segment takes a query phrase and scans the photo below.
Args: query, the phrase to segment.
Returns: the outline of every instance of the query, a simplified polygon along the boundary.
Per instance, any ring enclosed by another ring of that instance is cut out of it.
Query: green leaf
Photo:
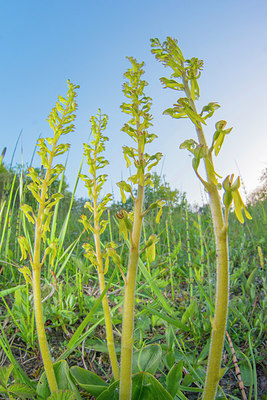
[[[9,366],[4,366],[0,367],[0,384],[4,386],[6,389],[8,382],[8,381],[14,367],[11,363]],[[1,291],[0,294],[2,293]]]
[[[241,372],[242,380],[245,386],[246,386],[250,387],[253,383],[253,375],[251,370],[252,368],[250,364],[248,358],[247,360],[243,360],[240,362],[239,363],[239,367]]]
[[[95,396],[99,396],[108,386],[108,384],[102,379],[95,374],[88,370],[86,370],[77,366],[73,366],[75,367],[71,367],[70,372],[76,383],[83,389],[87,392]]]
[[[24,285],[18,285],[18,286],[7,289],[0,291],[0,296],[3,297],[7,296],[7,295],[11,294],[16,291],[19,290],[23,289],[26,286]],[[1,372],[1,368],[0,366],[0,370]]]
[[[204,361],[207,357],[209,353],[210,345],[210,340],[208,340],[202,350],[197,359],[197,360],[198,365],[201,365],[202,361]]]
[[[101,319],[94,325],[89,329],[88,329],[86,333],[82,333],[85,328],[89,322],[93,317],[95,313],[101,304],[101,302],[103,298],[106,294],[110,286],[113,281],[117,271],[117,266],[112,273],[112,274],[104,290],[94,304],[90,311],[76,330],[72,337],[67,345],[67,350],[59,357],[67,357],[77,346],[79,344],[93,331],[98,324],[102,322],[103,319]]]
[[[56,379],[58,385],[58,389],[65,390],[70,390],[75,392],[76,396],[76,400],[81,400],[81,397],[78,390],[72,380],[67,362],[65,360],[61,360],[53,365],[54,370]],[[45,373],[43,373],[38,383],[37,388],[37,394],[42,398],[46,399],[51,395],[50,391]]]
[[[250,274],[248,278],[245,286],[245,290],[248,292],[249,291],[251,286],[255,280],[257,276],[258,271],[258,267],[255,267]]]
[[[173,396],[173,399],[176,395],[180,386],[181,378],[182,380],[183,364],[183,360],[181,360],[171,368],[166,378],[167,387],[167,391]]]
[[[25,384],[15,383],[8,387],[8,393],[13,395],[18,396],[21,398],[35,398],[36,394],[36,391]]]
[[[140,372],[133,375],[132,384],[132,396],[131,400],[173,400],[173,398],[156,379],[150,374],[146,372]],[[101,395],[97,397],[97,400],[119,400],[119,381],[116,381],[109,386],[108,389],[101,393]]]
[[[197,309],[197,304],[196,300],[193,300],[188,307],[184,313],[181,320],[183,322],[181,323],[186,323],[189,319],[190,318],[196,313]]]
[[[104,391],[97,397],[97,400],[119,400],[119,381],[115,381]]]
[[[148,372],[154,375],[159,367],[161,360],[162,354],[162,350],[159,344],[152,344],[147,346],[146,346],[133,354],[133,373],[140,371]]]
[[[159,311],[154,308],[148,307],[146,305],[145,309],[149,311],[154,315],[156,315],[163,320],[164,320],[170,324],[171,324],[182,330],[187,331],[189,331],[189,329],[185,324],[181,322],[177,319],[170,317],[161,311]]]
[[[166,300],[161,291],[157,285],[153,280],[152,276],[151,275],[144,264],[140,258],[139,259],[138,264],[141,271],[145,278],[146,279],[155,295],[162,305],[165,310],[169,313],[172,314],[173,311],[172,310],[169,304]],[[129,241],[126,241],[127,245],[129,245]]]
[[[75,392],[68,390],[59,390],[59,391],[52,393],[47,400],[76,400],[76,396]]]
[[[173,398],[160,383],[154,376],[146,372],[140,372],[133,375],[132,386],[132,400],[173,400]]]
[[[171,350],[169,350],[166,355],[166,364],[168,368],[172,368],[172,367],[175,363],[176,357],[175,350],[173,349]]]
[[[7,389],[0,384],[0,393],[7,393]]]

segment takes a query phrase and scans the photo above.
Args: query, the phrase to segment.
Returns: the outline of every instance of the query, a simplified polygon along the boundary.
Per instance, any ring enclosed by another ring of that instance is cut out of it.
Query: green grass
[[[147,206],[161,197],[167,201],[160,223],[156,224],[152,212],[147,217],[142,242],[152,234],[158,234],[160,239],[156,247],[156,259],[149,262],[146,252],[142,253],[139,263],[136,297],[136,325],[134,335],[134,347],[136,351],[149,343],[159,343],[162,349],[162,356],[158,372],[160,382],[165,384],[167,372],[182,359],[184,371],[176,399],[196,399],[204,381],[211,327],[210,323],[213,307],[216,256],[209,209],[205,206],[198,210],[186,204],[185,194],[172,189],[155,174],[153,178],[155,186],[146,190],[145,201]],[[86,348],[91,355],[84,362],[107,380],[111,377],[107,353],[102,333],[104,321],[96,272],[89,260],[84,258],[82,245],[84,241],[81,224],[76,223],[84,211],[82,205],[84,201],[75,198],[65,185],[60,186],[65,197],[58,211],[57,222],[54,226],[53,235],[63,238],[57,255],[54,274],[47,268],[41,279],[44,317],[49,331],[49,342],[54,359],[65,357],[72,366],[82,359]],[[227,328],[236,351],[248,396],[259,395],[261,388],[257,386],[257,376],[263,374],[264,368],[263,336],[266,325],[263,311],[266,306],[266,272],[259,256],[258,246],[266,255],[266,201],[249,207],[253,219],[240,226],[234,215],[230,215],[229,243],[231,264],[231,284],[230,307]],[[28,237],[33,241],[33,231],[27,221],[22,219],[17,192],[21,186],[24,198],[28,196],[24,173],[20,183],[14,169],[4,175],[13,189],[2,193],[1,202],[2,209],[0,230],[2,241],[1,254],[0,297],[1,307],[1,354],[5,364],[12,363],[18,380],[24,384],[28,379],[19,366],[18,347],[24,351],[25,362],[39,354],[32,316],[32,294],[30,285],[18,287],[20,295],[16,295],[16,286],[25,284],[25,280],[18,268],[22,266],[18,249],[17,236],[19,231],[27,232]],[[120,355],[121,309],[123,298],[123,280],[116,267],[111,264],[106,279],[112,311],[117,354]],[[127,203],[113,202],[105,213],[109,223],[102,237],[103,244],[113,239],[119,245],[117,252],[121,255],[123,271],[127,262],[127,243],[118,240],[118,230],[115,220],[116,212],[127,207]],[[226,346],[223,361],[227,376],[222,381],[218,397],[241,398],[233,374],[234,366],[230,349]],[[52,345],[52,336],[59,338],[56,348]],[[55,192],[60,182],[54,188]]]

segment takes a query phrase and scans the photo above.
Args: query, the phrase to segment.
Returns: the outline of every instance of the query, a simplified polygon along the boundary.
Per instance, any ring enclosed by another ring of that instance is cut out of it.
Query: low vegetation
[[[130,117],[122,129],[133,141],[133,147],[123,146],[123,152],[130,174],[128,181],[118,182],[122,201],[116,201],[104,191],[108,161],[103,157],[109,138],[103,134],[108,126],[108,117],[100,111],[90,119],[93,139],[89,144],[84,144],[84,154],[88,167],[88,174],[81,174],[82,161],[74,190],[70,192],[66,183],[63,164],[57,163],[58,157],[70,149],[64,139],[74,131],[77,87],[68,81],[67,97],[60,96],[48,119],[53,135],[37,141],[37,153],[40,158],[40,168],[5,165],[5,148],[0,159],[0,299],[1,303],[0,348],[0,392],[3,399],[71,400],[76,399],[120,400],[223,399],[263,399],[266,394],[264,343],[266,295],[266,275],[264,257],[266,253],[266,179],[258,191],[252,194],[246,207],[240,195],[240,178],[234,179],[233,175],[222,178],[215,171],[215,161],[225,140],[230,138],[231,128],[226,128],[226,121],[217,121],[212,141],[205,138],[204,128],[219,106],[213,102],[196,111],[199,92],[198,80],[204,63],[196,57],[186,61],[175,39],[168,38],[163,44],[157,39],[152,40],[152,52],[173,74],[168,78],[161,78],[164,87],[183,92],[178,101],[164,112],[174,118],[189,118],[194,126],[197,138],[185,140],[179,147],[191,151],[193,168],[208,195],[210,205],[193,206],[188,204],[186,194],[172,189],[163,177],[153,173],[153,168],[161,159],[162,153],[148,154],[147,147],[156,137],[152,131],[151,99],[144,94],[147,82],[143,80],[143,64],[130,57],[123,90],[126,100],[120,108]],[[75,192],[79,180],[83,181],[88,191],[88,199],[76,199]],[[203,162],[207,177],[201,176],[198,167]]]

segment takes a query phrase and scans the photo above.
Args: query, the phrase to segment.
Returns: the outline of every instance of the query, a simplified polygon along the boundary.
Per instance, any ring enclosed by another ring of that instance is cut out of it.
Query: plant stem
[[[132,117],[128,123],[124,125],[123,129],[137,144],[137,148],[124,147],[124,154],[128,168],[131,164],[130,159],[132,159],[136,168],[136,174],[127,179],[137,185],[137,194],[135,198],[130,185],[123,181],[121,183],[127,192],[130,192],[131,196],[134,201],[134,208],[133,219],[125,210],[123,214],[127,219],[127,223],[124,221],[127,233],[125,238],[130,237],[130,248],[127,275],[125,279],[125,288],[123,314],[122,328],[120,386],[120,400],[131,400],[132,388],[132,370],[133,348],[134,315],[135,297],[135,291],[140,251],[139,251],[143,219],[149,208],[143,214],[144,191],[145,185],[149,184],[150,173],[146,174],[146,166],[148,171],[157,164],[161,157],[161,152],[151,156],[144,152],[146,143],[150,143],[154,140],[154,135],[149,134],[147,130],[151,124],[152,117],[149,113],[151,105],[150,98],[144,95],[143,90],[147,83],[140,78],[144,72],[142,69],[144,63],[139,64],[131,56],[129,59],[132,64],[132,69],[130,69],[123,75],[128,79],[130,83],[125,83],[123,87],[124,94],[127,98],[131,98],[133,104],[123,103],[121,107],[124,112],[129,114],[129,109]],[[162,204],[158,214],[160,218],[162,206]]]
[[[108,301],[106,293],[102,299],[102,303],[105,321],[106,331],[106,335],[108,350],[112,368],[114,379],[117,380],[119,379],[119,370],[116,353],[114,340],[112,328],[112,323]],[[100,233],[99,219],[97,211],[97,204],[96,197],[94,197],[94,214],[95,228],[96,232],[94,235],[95,246],[98,265],[97,271],[98,273],[100,289],[100,295],[105,289],[105,283],[103,267],[103,260],[101,251],[100,240]]]
[[[170,277],[171,288],[172,296],[172,300],[174,300],[175,295],[174,291],[173,274],[172,264],[171,255],[170,242],[169,233],[168,224],[168,220],[166,220],[166,236],[167,240],[168,256],[169,261]]]
[[[198,220],[198,228],[199,232],[200,248],[200,263],[201,267],[200,270],[200,274],[201,278],[203,278],[204,272],[204,247],[202,231],[201,222],[201,217],[200,213],[197,214]]]
[[[215,312],[214,318],[212,321],[212,327],[211,340],[206,378],[203,395],[203,400],[215,400],[218,384],[221,377],[221,360],[224,343],[228,311],[229,291],[229,262],[227,236],[227,226],[224,221],[223,213],[221,205],[221,200],[217,186],[213,182],[216,174],[210,172],[210,167],[208,170],[208,163],[213,164],[212,155],[209,153],[208,157],[204,159],[208,185],[208,191],[212,216],[216,245],[216,250],[217,266],[216,273],[217,277],[216,282],[216,289]],[[196,107],[191,95],[186,77],[183,73],[183,79],[184,89],[194,111],[197,113]],[[202,126],[195,125],[200,145],[207,146]]]
[[[134,217],[133,229],[132,234],[130,252],[128,265],[128,269],[125,286],[125,291],[123,312],[122,335],[121,367],[120,384],[120,400],[131,400],[131,394],[132,364],[133,342],[134,318],[134,309],[135,289],[139,255],[139,249],[142,221],[142,213],[144,193],[144,187],[139,184],[138,189],[137,196],[135,200]]]
[[[109,306],[108,304],[107,295],[105,295],[102,300],[102,304],[104,313],[106,329],[106,334],[108,350],[113,372],[114,380],[118,380],[119,378],[119,370],[116,353],[114,340],[112,328],[112,323]],[[100,293],[104,292],[105,286],[104,274],[103,272],[99,274]]]
[[[191,300],[193,297],[193,273],[192,269],[191,252],[190,241],[189,226],[188,211],[187,200],[185,203],[186,230],[186,236],[187,254],[188,260],[187,264],[189,272],[189,278],[190,294]]]
[[[60,136],[72,131],[74,126],[71,122],[75,119],[73,112],[77,106],[74,100],[76,95],[74,89],[79,87],[72,85],[68,80],[68,87],[67,100],[61,96],[49,116],[48,121],[54,133],[53,137],[38,140],[37,144],[39,148],[38,154],[41,156],[41,164],[45,171],[45,177],[42,172],[38,177],[33,167],[29,168],[28,176],[30,176],[32,181],[28,187],[31,191],[33,196],[38,202],[38,212],[36,217],[34,213],[32,207],[26,204],[22,204],[21,208],[29,222],[35,224],[34,233],[34,249],[32,249],[28,231],[25,224],[25,217],[23,221],[26,237],[19,237],[22,255],[23,260],[29,253],[32,270],[32,280],[34,304],[34,310],[38,340],[41,354],[48,383],[51,393],[58,391],[57,383],[49,350],[45,330],[42,310],[41,297],[41,287],[40,280],[42,267],[48,254],[52,252],[55,254],[56,250],[56,242],[46,244],[46,232],[50,230],[50,222],[53,212],[53,208],[62,196],[58,193],[54,193],[49,197],[48,189],[61,173],[64,168],[60,163],[52,167],[53,160],[57,155],[62,154],[69,148],[69,144],[57,145]],[[44,249],[42,258],[41,259],[42,244],[42,240],[44,244]],[[53,264],[53,258],[49,257],[51,264]],[[47,144],[52,147],[48,149]]]
[[[42,309],[41,300],[41,295],[40,278],[41,268],[37,269],[33,269],[32,277],[33,293],[34,304],[35,312],[35,319],[38,338],[40,350],[48,382],[51,393],[52,393],[58,390],[57,384],[53,368],[53,365],[48,347],[48,345],[44,325]]]
[[[93,205],[94,227],[94,234],[95,250],[97,262],[97,270],[99,281],[100,291],[100,295],[105,289],[105,282],[103,264],[103,258],[101,250],[100,231],[101,231],[100,220],[101,213],[99,213],[98,201],[99,193],[100,189],[97,183],[97,167],[99,162],[97,158],[98,152],[99,141],[96,140],[94,151],[94,156],[92,160],[95,167],[92,174],[93,176],[93,191],[92,195]],[[106,337],[108,350],[113,373],[115,381],[119,379],[119,370],[112,327],[112,321],[109,307],[108,302],[107,294],[105,294],[102,300],[102,304],[104,315],[106,331]],[[100,136],[101,129],[101,117],[100,117],[97,130]]]
[[[210,201],[213,219],[214,229],[216,241],[217,269],[215,313],[212,325],[212,331],[207,373],[203,395],[203,399],[207,400],[211,400],[215,399],[218,384],[221,377],[221,360],[224,343],[228,311],[229,291],[229,261],[228,254],[227,231],[224,227],[222,211],[220,204],[220,199],[217,188],[210,195]]]
[[[42,265],[40,261],[41,243],[43,226],[42,223],[42,217],[44,212],[46,196],[47,196],[48,183],[51,176],[51,170],[52,162],[56,148],[56,144],[54,142],[50,155],[45,178],[42,187],[41,195],[35,229],[35,237],[33,258],[32,267],[32,281],[34,301],[34,305],[36,326],[40,349],[47,378],[49,387],[51,392],[52,393],[58,390],[57,384],[54,372],[53,365],[48,347],[44,325],[41,301],[41,287],[40,283],[41,269]]]

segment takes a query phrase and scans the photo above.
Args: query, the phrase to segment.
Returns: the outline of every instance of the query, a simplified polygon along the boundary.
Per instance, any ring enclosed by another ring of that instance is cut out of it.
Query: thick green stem
[[[224,343],[228,311],[229,291],[229,261],[228,254],[227,231],[224,227],[223,217],[220,202],[220,197],[217,188],[213,188],[215,189],[209,192],[211,209],[215,235],[216,245],[217,268],[215,314],[212,323],[211,341],[206,378],[203,395],[203,400],[215,400],[218,384],[221,377],[221,361]]]
[[[51,393],[52,393],[58,390],[57,384],[53,368],[53,365],[48,347],[43,318],[41,299],[40,276],[41,269],[33,269],[32,279],[34,302],[35,316],[36,326],[39,344],[41,354],[49,386]]]
[[[147,184],[146,179],[150,177],[145,172],[146,168],[153,158],[144,152],[145,144],[149,143],[153,140],[153,136],[148,133],[147,129],[151,124],[150,122],[152,118],[149,112],[151,104],[150,99],[143,94],[143,88],[147,83],[139,78],[144,72],[141,68],[144,63],[139,64],[132,58],[128,58],[132,62],[133,68],[127,71],[125,77],[130,80],[130,84],[124,84],[124,92],[127,98],[132,98],[132,106],[130,107],[133,118],[123,128],[128,135],[133,138],[137,145],[136,149],[125,147],[125,157],[129,166],[129,157],[133,159],[136,170],[136,175],[131,175],[132,182],[138,184],[137,193],[136,198],[127,184],[127,192],[129,191],[134,202],[134,210],[133,225],[130,233],[130,249],[127,274],[125,281],[125,288],[123,314],[122,329],[121,354],[120,383],[120,400],[131,400],[132,388],[132,370],[133,348],[134,317],[135,301],[135,291],[140,251],[139,251],[141,235],[143,216],[144,187]],[[129,113],[129,104],[123,103],[122,108],[124,112]],[[135,128],[129,126],[135,124]],[[130,231],[128,223],[127,230]],[[156,158],[159,158],[157,153]]]
[[[216,245],[216,256],[217,260],[216,279],[216,289],[215,314],[212,323],[211,341],[208,361],[208,365],[203,395],[203,400],[215,400],[218,384],[221,377],[221,363],[226,327],[228,313],[229,291],[229,262],[227,236],[227,224],[224,220],[220,197],[218,189],[214,183],[215,175],[208,167],[208,163],[213,164],[212,156],[209,152],[208,159],[204,158],[208,185],[208,190],[214,230]],[[192,99],[187,80],[184,74],[183,81],[185,92],[190,101],[193,110],[197,113],[194,101]],[[196,126],[199,143],[200,145],[207,146],[202,126]]]
[[[139,254],[139,249],[142,221],[142,214],[144,191],[144,187],[138,184],[138,190],[137,197],[135,201],[134,220],[131,244],[125,288],[124,304],[123,311],[122,336],[121,359],[120,390],[120,400],[131,400],[132,376],[132,365],[133,343],[134,319],[134,309],[135,291]]]

